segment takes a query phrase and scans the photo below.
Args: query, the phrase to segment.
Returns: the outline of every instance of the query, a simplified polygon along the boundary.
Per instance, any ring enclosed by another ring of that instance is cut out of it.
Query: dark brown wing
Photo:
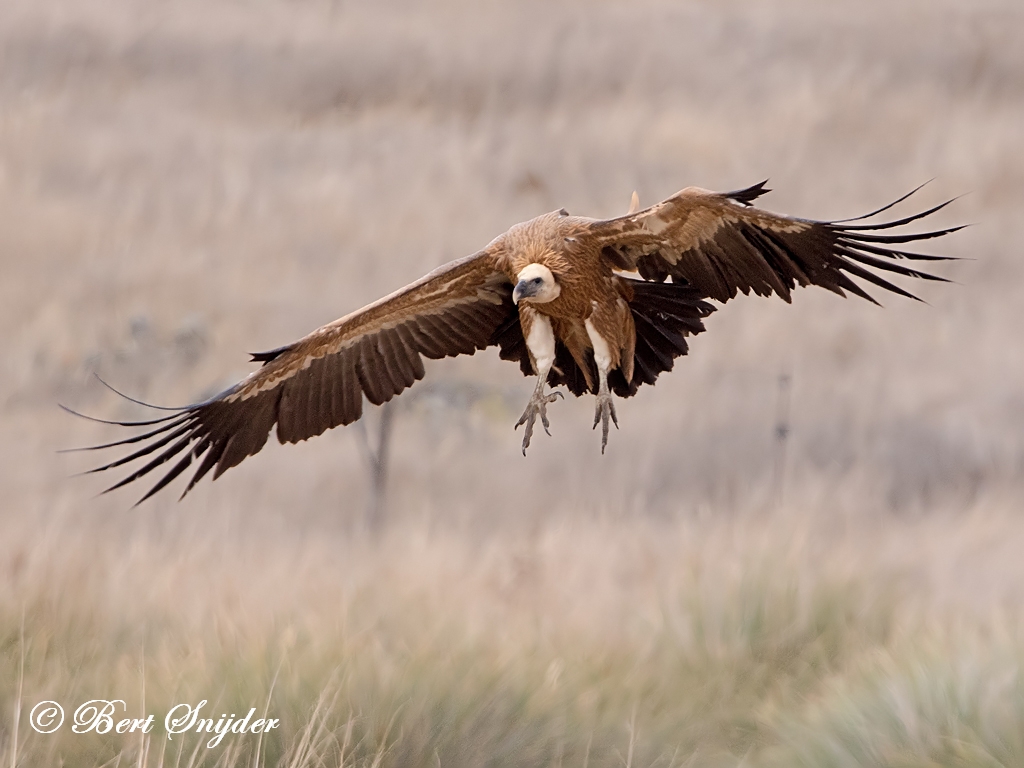
[[[857,223],[887,210],[907,196],[866,216],[841,222],[821,222],[787,217],[752,207],[751,202],[765,192],[764,183],[731,193],[715,193],[691,187],[647,209],[615,219],[593,222],[588,235],[618,269],[635,270],[646,280],[661,282],[671,275],[675,283],[684,281],[706,297],[725,302],[738,293],[777,294],[789,302],[791,289],[798,285],[818,285],[845,296],[845,290],[875,302],[851,277],[855,277],[907,297],[918,298],[882,277],[877,271],[930,280],[945,280],[914,268],[905,261],[938,261],[946,258],[902,251],[901,244],[943,236],[962,227],[907,234],[881,233],[923,218],[947,206],[949,201],[912,216],[876,224]]]
[[[360,419],[363,395],[374,404],[384,403],[424,376],[422,356],[434,359],[472,353],[497,342],[495,335],[517,314],[511,299],[512,288],[504,274],[496,271],[493,255],[486,251],[444,266],[416,282],[285,347],[252,356],[264,366],[239,383],[208,401],[178,410],[161,419],[117,424],[154,427],[142,434],[86,450],[142,443],[139,450],[91,471],[105,471],[140,459],[148,462],[107,490],[124,486],[169,462],[175,462],[140,502],[167,485],[195,461],[200,461],[182,496],[212,469],[215,478],[262,448],[276,423],[279,442],[298,442]]]

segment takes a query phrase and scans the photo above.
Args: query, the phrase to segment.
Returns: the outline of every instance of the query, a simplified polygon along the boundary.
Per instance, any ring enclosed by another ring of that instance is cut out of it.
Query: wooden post
[[[386,516],[386,499],[391,435],[394,423],[395,405],[394,400],[384,403],[380,408],[375,441],[371,441],[365,415],[358,421],[360,442],[363,447],[370,473],[370,495],[367,506],[366,517],[366,527],[370,533],[375,534],[383,528]]]
[[[785,486],[786,472],[787,444],[790,433],[789,415],[790,407],[791,375],[784,373],[778,377],[778,388],[774,434],[774,464],[772,490],[773,504],[778,507],[783,503]]]

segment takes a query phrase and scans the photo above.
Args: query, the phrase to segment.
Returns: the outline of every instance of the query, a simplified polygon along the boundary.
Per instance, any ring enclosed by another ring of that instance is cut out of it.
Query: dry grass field
[[[1024,89],[1024,6],[1017,0],[693,0],[355,3],[344,0],[5,0],[0,5],[0,696],[0,765],[7,766],[852,766],[1024,766]],[[246,375],[247,352],[279,346],[484,244],[513,223],[558,207],[593,216],[624,212],[634,189],[647,204],[688,185],[730,190],[771,177],[770,209],[815,218],[845,218],[877,207],[929,179],[918,206],[965,193],[936,223],[976,225],[930,248],[965,260],[940,267],[955,283],[914,285],[926,304],[884,296],[885,309],[817,290],[800,290],[792,302],[742,297],[715,313],[673,373],[625,403],[603,458],[589,400],[554,404],[552,436],[538,435],[524,460],[513,427],[532,385],[493,351],[439,363],[396,405],[386,520],[370,531],[371,482],[358,428],[340,429],[297,447],[275,445],[178,503],[173,489],[132,510],[141,488],[98,497],[107,477],[75,477],[97,457],[56,451],[117,438],[118,431],[61,413],[58,401],[105,419],[143,414],[102,387],[92,373],[151,403],[195,402]],[[209,716],[259,710],[281,723],[266,735],[230,735],[214,748],[196,734],[166,737],[163,717],[175,704],[208,701]],[[89,699],[123,699],[129,717],[155,716],[150,734],[72,733],[73,709]],[[49,736],[30,728],[29,711],[43,699],[63,704],[69,719]],[[789,441],[775,442],[783,375],[790,378]]]

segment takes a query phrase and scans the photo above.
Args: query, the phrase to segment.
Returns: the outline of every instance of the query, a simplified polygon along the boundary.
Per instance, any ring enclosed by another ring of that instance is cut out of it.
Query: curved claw
[[[538,386],[530,400],[524,412],[516,424],[515,429],[525,424],[525,432],[522,447],[524,457],[531,441],[536,420],[539,414],[542,425],[546,433],[550,436],[550,423],[546,413],[546,406],[560,398],[564,399],[563,393],[556,390],[546,395],[542,394],[543,386]]]
[[[562,392],[555,390],[543,398],[543,404],[540,409],[540,413],[542,424],[547,435],[550,436],[551,434],[549,429],[550,425],[546,412],[546,405],[554,402],[558,399],[564,399]]]
[[[598,394],[595,412],[595,417],[592,429],[596,429],[598,424],[602,423],[602,454],[604,454],[607,443],[609,431],[609,421],[613,422],[617,430],[619,428],[614,403],[610,393],[605,391]]]

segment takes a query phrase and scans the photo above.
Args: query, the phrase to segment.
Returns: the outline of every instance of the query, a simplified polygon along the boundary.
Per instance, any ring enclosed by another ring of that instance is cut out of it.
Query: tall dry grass
[[[156,726],[150,735],[36,734],[21,721],[16,755],[7,731],[5,764],[38,765],[509,765],[1014,765],[1024,757],[1018,616],[1005,594],[960,596],[923,577],[953,561],[970,572],[994,551],[992,538],[1020,533],[1021,523],[1007,509],[943,520],[894,523],[885,530],[840,533],[812,513],[745,514],[733,520],[613,521],[554,525],[501,539],[407,525],[374,541],[338,535],[324,540],[246,532],[187,551],[184,533],[148,540],[108,530],[24,541],[17,580],[23,602],[4,601],[2,702],[9,713],[20,690],[22,713],[44,698],[72,708],[91,698],[123,698],[129,715],[155,714]],[[210,735],[166,737],[161,723],[172,705],[208,699],[211,714],[257,711],[281,719],[281,729],[264,736],[229,736],[214,749],[204,745]]]
[[[1020,500],[1024,455],[1021,235],[1024,11],[1013,0],[862,2],[515,3],[175,2],[10,0],[0,5],[0,424],[0,765],[33,765],[1009,765],[1022,764]],[[397,406],[387,524],[375,539],[362,529],[370,485],[357,432],[338,430],[301,446],[273,446],[177,505],[172,492],[132,511],[130,493],[96,498],[101,479],[67,477],[91,464],[55,450],[115,438],[116,433],[58,412],[58,400],[102,417],[138,414],[91,379],[94,370],[134,395],[164,404],[195,401],[247,373],[244,351],[278,346],[484,244],[510,224],[556,207],[599,216],[624,211],[635,188],[646,203],[690,184],[730,189],[772,177],[772,209],[829,219],[867,211],[934,176],[919,205],[969,191],[937,224],[978,223],[934,248],[969,260],[943,267],[956,284],[919,286],[926,305],[886,298],[886,309],[803,290],[792,305],[748,298],[721,308],[672,374],[619,408],[621,427],[601,458],[586,400],[553,406],[553,438],[536,440],[525,461],[512,428],[531,385],[493,354],[439,363]],[[35,733],[26,722],[32,704],[48,697],[70,708],[88,698],[118,698],[159,721],[150,738]],[[206,698],[218,712],[266,707],[282,728],[206,750],[195,737],[166,741],[158,723],[171,705]],[[785,462],[775,439],[780,375],[793,382]]]

